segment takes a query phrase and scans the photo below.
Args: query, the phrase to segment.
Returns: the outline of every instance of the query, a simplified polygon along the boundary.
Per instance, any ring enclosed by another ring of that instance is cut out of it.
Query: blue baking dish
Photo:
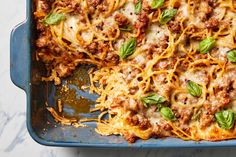
[[[68,147],[72,146],[77,147],[95,147],[99,148],[103,147],[116,148],[154,148],[173,147],[177,148],[184,147],[223,147],[236,146],[236,140],[232,140],[217,142],[210,142],[204,141],[200,142],[188,141],[184,141],[180,139],[172,138],[159,139],[139,140],[132,144],[127,143],[121,136],[102,136],[96,133],[94,129],[96,126],[95,122],[86,123],[90,127],[80,128],[76,128],[72,126],[63,126],[54,122],[53,118],[49,114],[46,109],[45,102],[49,102],[50,105],[56,104],[53,98],[55,95],[55,86],[51,83],[40,82],[40,77],[46,74],[46,72],[42,63],[35,61],[34,42],[35,36],[34,32],[35,26],[34,21],[32,16],[34,5],[32,0],[27,0],[27,17],[25,21],[15,27],[12,31],[10,41],[10,70],[11,78],[14,84],[25,91],[27,96],[27,126],[29,133],[35,141],[41,144],[49,146],[59,146]],[[87,94],[88,98],[94,99],[97,96]]]

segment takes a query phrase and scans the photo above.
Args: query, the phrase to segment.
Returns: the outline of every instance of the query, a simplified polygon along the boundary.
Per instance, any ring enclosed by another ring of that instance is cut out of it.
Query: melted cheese
[[[152,25],[151,25],[147,31],[146,39],[146,43],[150,44],[160,42],[158,41],[162,40],[165,35],[168,35],[166,29],[167,28],[163,28],[165,27],[158,25],[160,24],[154,24]]]
[[[128,0],[130,1],[126,2],[126,5],[121,9],[118,11],[120,12],[126,16],[131,22],[133,24],[137,21],[137,17],[138,17],[134,12],[134,4],[132,0]]]

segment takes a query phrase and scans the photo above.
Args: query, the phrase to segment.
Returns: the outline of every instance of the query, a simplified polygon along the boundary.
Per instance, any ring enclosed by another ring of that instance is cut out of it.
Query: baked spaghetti
[[[148,139],[152,137],[176,137],[186,140],[204,140],[215,141],[236,138],[235,115],[236,105],[236,0],[230,0],[36,0],[36,10],[34,15],[37,22],[38,38],[36,42],[37,50],[37,60],[44,62],[50,75],[41,80],[46,81],[54,81],[56,85],[61,85],[61,79],[71,75],[78,64],[93,64],[97,68],[91,68],[89,73],[91,85],[90,92],[96,93],[100,96],[93,111],[98,110],[102,112],[97,120],[96,132],[102,135],[122,135],[130,144],[137,139]],[[60,117],[53,108],[47,108],[56,120],[64,124],[70,124],[82,126],[84,120],[78,120]],[[102,119],[108,113],[108,119]]]

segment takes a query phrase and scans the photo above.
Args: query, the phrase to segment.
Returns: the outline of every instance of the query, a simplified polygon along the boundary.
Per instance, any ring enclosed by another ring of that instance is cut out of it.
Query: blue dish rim
[[[169,148],[198,148],[221,147],[232,147],[236,146],[236,140],[231,140],[216,142],[200,141],[202,142],[186,141],[181,141],[178,139],[171,138],[167,138],[163,140],[157,139],[157,144],[152,143],[148,144],[148,140],[143,143],[142,142],[131,144],[115,144],[117,143],[110,144],[106,143],[102,144],[86,143],[66,142],[60,141],[61,142],[48,141],[41,138],[35,133],[32,127],[31,122],[31,103],[30,72],[31,68],[29,60],[30,60],[30,35],[31,37],[30,25],[32,21],[32,6],[31,8],[33,2],[31,0],[27,0],[26,5],[26,20],[18,25],[12,30],[10,40],[10,59],[11,65],[10,69],[11,79],[14,84],[25,91],[27,96],[27,106],[26,110],[27,110],[26,116],[27,128],[30,135],[36,142],[42,145],[48,146],[71,147],[76,147],[99,148],[144,148],[148,149]],[[15,39],[20,36],[24,36],[27,42],[22,45],[24,46],[19,46]],[[16,53],[16,49],[24,50],[25,54],[25,57],[22,59],[19,54]],[[21,68],[16,68],[16,66],[20,63],[25,66]],[[171,143],[171,140],[176,140],[177,143]],[[170,140],[170,142],[165,143],[164,140]],[[25,71],[22,75],[22,68]]]

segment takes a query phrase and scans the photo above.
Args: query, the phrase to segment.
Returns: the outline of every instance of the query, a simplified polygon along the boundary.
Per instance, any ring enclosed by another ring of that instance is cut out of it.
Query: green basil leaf
[[[201,41],[199,45],[199,49],[201,54],[204,54],[210,51],[215,45],[215,39],[212,37],[207,37],[207,38]]]
[[[223,110],[221,111],[220,111],[216,113],[215,112],[215,117],[218,124],[221,128],[226,129],[230,129],[234,127],[234,121],[235,117],[234,116],[234,112],[231,110]]]
[[[51,13],[49,14],[45,17],[43,21],[45,24],[46,25],[54,25],[58,24],[63,20],[65,19],[65,15],[60,13]]]
[[[162,25],[167,23],[176,15],[177,11],[177,9],[165,9],[162,13],[160,17],[160,22]]]
[[[162,6],[163,6],[165,0],[152,0],[151,7],[152,9],[156,9]]]
[[[133,54],[135,50],[137,42],[135,38],[132,38],[130,39],[125,43],[122,45],[119,51],[119,54],[122,59],[124,59]]]
[[[190,80],[187,84],[187,87],[188,91],[192,96],[197,97],[201,96],[202,92],[202,90],[200,86],[196,83],[191,81]]]
[[[236,63],[236,50],[232,50],[227,53],[227,57],[230,62]]]
[[[129,26],[125,26],[127,27],[121,27],[119,28],[122,32],[123,31],[129,32],[133,29]]]
[[[154,93],[152,94],[147,95],[149,96],[143,97],[142,96],[141,100],[146,108],[147,107],[150,105],[157,105],[165,102],[166,101],[165,98]]]
[[[172,112],[171,108],[167,107],[162,107],[160,110],[160,112],[164,119],[172,121],[173,120],[175,120],[175,117],[173,111]]]
[[[139,0],[135,5],[135,9],[134,10],[135,14],[141,13],[140,12],[142,8],[142,0]]]

